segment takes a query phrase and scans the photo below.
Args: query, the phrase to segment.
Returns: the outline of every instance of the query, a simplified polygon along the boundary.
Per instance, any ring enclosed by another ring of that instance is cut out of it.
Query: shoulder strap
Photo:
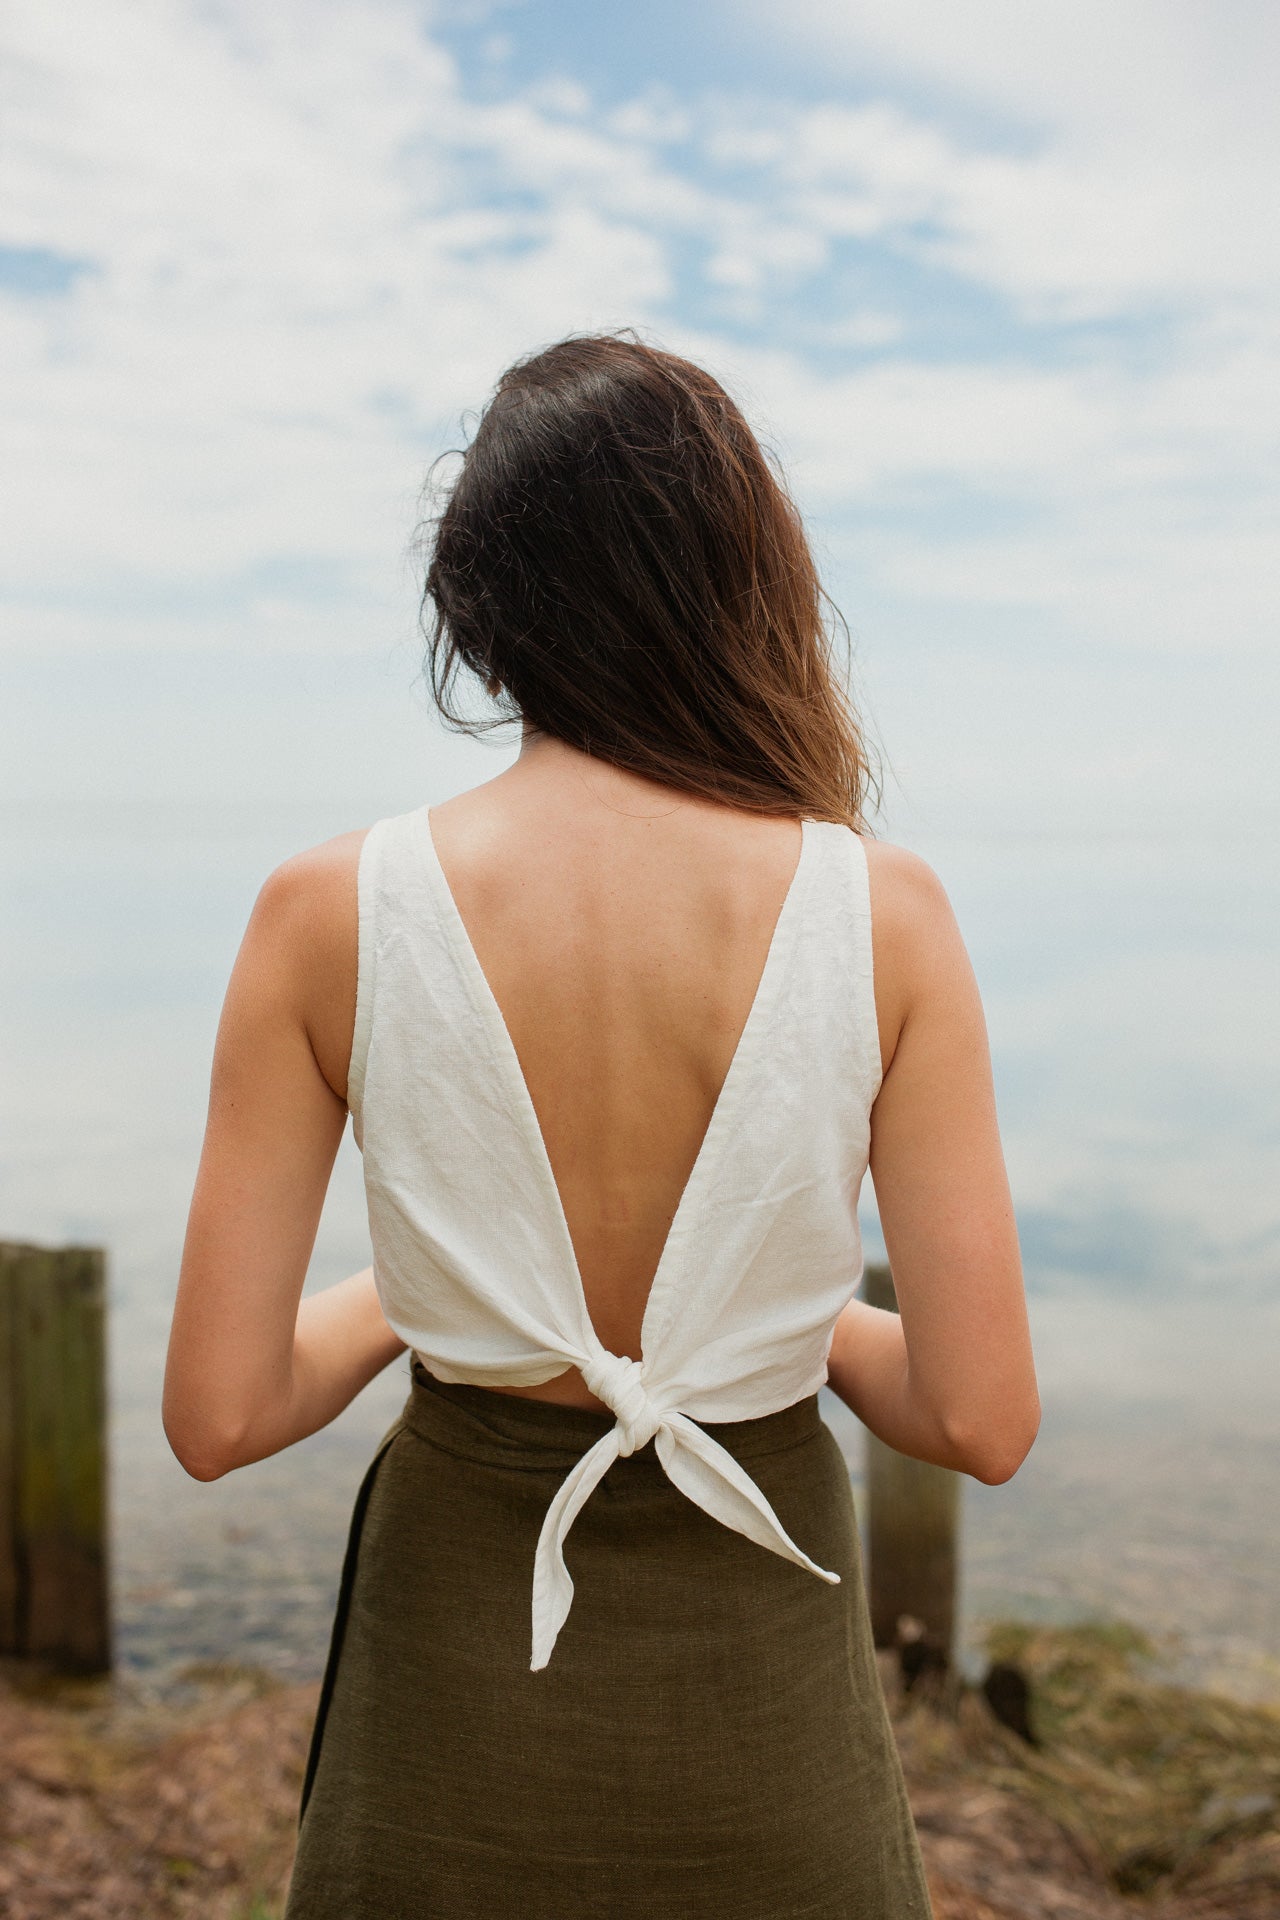
[[[418,838],[420,809],[378,820],[365,836],[358,864],[358,963],[356,1004],[347,1096],[356,1142],[363,1149],[363,1106],[383,956],[407,923],[421,927],[435,918],[431,892],[422,863]]]
[[[376,947],[377,901],[382,850],[390,820],[382,819],[370,828],[362,844],[358,865],[358,955],[356,1007],[347,1088],[347,1102],[357,1143],[362,1144],[363,1093],[372,1022]]]
[[[863,838],[848,826],[821,821],[814,826],[822,841],[822,876],[813,910],[821,929],[814,949],[813,964],[823,969],[826,977],[813,983],[814,994],[827,1006],[831,1022],[829,1042],[845,1073],[852,1068],[858,1097],[868,1112],[882,1080],[875,996],[871,901],[867,858]]]

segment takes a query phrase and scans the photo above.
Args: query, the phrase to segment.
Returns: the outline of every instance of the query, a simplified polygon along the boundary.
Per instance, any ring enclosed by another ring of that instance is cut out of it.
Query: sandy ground
[[[939,1920],[1276,1920],[1280,1913],[1280,1716],[1143,1679],[1136,1644],[1115,1635],[1008,1629],[1002,1655],[1016,1660],[1031,1682],[1036,1749],[997,1723],[978,1692],[949,1699],[904,1696],[891,1661],[884,1671]],[[193,1674],[185,1701],[142,1704],[96,1685],[39,1686],[12,1670],[0,1679],[0,1914],[9,1920],[277,1920],[288,1879],[300,1784],[317,1688],[281,1685],[248,1670]]]

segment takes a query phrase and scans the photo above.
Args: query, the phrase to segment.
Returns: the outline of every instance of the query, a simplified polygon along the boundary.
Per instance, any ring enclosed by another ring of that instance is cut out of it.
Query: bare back
[[[509,770],[431,811],[431,836],[461,920],[510,1034],[543,1136],[595,1330],[608,1350],[638,1359],[644,1309],[659,1257],[747,1019],[801,848],[799,820],[757,815],[688,797],[533,734]],[[345,1097],[356,990],[356,872],[363,835],[355,832],[291,861],[305,908],[292,937],[305,957],[304,1023],[317,1064],[337,1101]],[[883,1069],[887,1072],[909,1009],[909,953],[925,951],[910,902],[923,868],[899,849],[867,840],[875,916],[876,1011]],[[542,1385],[497,1389],[583,1406],[598,1406],[576,1367]]]
[[[801,847],[798,821],[762,818],[684,798],[603,766],[583,772],[582,759],[541,741],[507,774],[432,811],[432,835],[456,904],[509,1030],[538,1118],[567,1221],[591,1317],[607,1348],[638,1359],[642,1316],[656,1266],[750,1009]],[[575,1369],[545,1386],[521,1391],[594,1405]]]

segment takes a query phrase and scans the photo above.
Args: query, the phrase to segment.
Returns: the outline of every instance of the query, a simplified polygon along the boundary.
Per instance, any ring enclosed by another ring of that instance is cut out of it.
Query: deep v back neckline
[[[471,997],[490,1035],[490,1061],[508,1096],[509,1110],[524,1138],[561,1251],[568,1291],[590,1336],[603,1352],[608,1352],[596,1333],[561,1195],[530,1089],[505,1017],[490,984],[439,857],[431,827],[429,805],[418,810],[420,844],[450,942]],[[785,942],[815,838],[810,821],[801,818],[801,844],[788,886],[773,926],[759,979],[690,1171],[682,1189],[649,1286],[641,1324],[641,1355],[647,1357],[656,1323],[656,1309],[672,1286],[676,1246],[698,1201],[719,1143],[732,1128],[735,1093],[746,1077],[758,1029],[780,980]]]

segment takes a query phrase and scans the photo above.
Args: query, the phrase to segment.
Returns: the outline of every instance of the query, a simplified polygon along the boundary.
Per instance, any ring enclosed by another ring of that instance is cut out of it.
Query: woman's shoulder
[[[950,915],[950,904],[942,882],[933,868],[919,855],[903,846],[861,833],[859,837],[865,854],[872,897],[873,917],[902,927],[923,926]]]
[[[345,1088],[357,984],[358,948],[358,878],[361,851],[370,827],[346,832],[293,854],[271,870],[259,889],[250,924],[252,933],[273,955],[287,998],[305,1029],[323,1074],[340,1098]]]
[[[336,911],[354,909],[361,851],[370,828],[366,827],[349,831],[290,855],[268,873],[260,888],[255,909],[273,920],[282,932],[294,927],[300,933],[317,930],[318,924]]]
[[[887,956],[902,964],[912,955],[928,949],[940,939],[949,938],[956,924],[953,909],[942,880],[932,866],[918,854],[898,844],[860,835],[867,862],[873,929],[879,958],[882,945]]]
[[[888,1070],[908,1016],[936,995],[938,970],[954,964],[954,955],[963,951],[953,910],[941,879],[927,861],[906,847],[860,834],[866,856],[870,899],[875,993],[884,1071]]]

